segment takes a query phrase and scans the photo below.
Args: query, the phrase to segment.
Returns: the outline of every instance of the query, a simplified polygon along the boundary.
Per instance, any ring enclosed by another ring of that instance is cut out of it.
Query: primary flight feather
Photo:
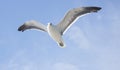
[[[48,25],[46,26],[34,20],[28,21],[26,22],[18,28],[18,31],[22,31],[22,32],[28,29],[38,29],[45,32],[49,32],[48,33],[52,38],[53,40],[57,42],[59,46],[64,47],[65,47],[65,44],[62,38],[62,36],[67,30],[79,17],[89,13],[96,12],[100,10],[102,8],[100,7],[81,7],[79,8],[75,8],[68,11],[64,17],[61,21],[59,21],[61,22],[56,25],[51,24],[53,23],[48,23]]]

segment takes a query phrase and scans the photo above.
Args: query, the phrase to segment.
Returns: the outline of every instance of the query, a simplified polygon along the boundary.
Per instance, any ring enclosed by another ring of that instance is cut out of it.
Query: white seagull
[[[75,21],[76,20],[81,16],[86,14],[99,11],[101,8],[102,7],[97,7],[91,6],[93,7],[86,7],[74,8],[68,11],[64,17],[60,22],[59,24],[55,25],[51,24],[53,23],[48,23],[48,25],[46,26],[36,21],[32,20],[26,22],[18,28],[18,31],[22,31],[22,32],[28,29],[38,29],[45,32],[49,32],[48,33],[54,41],[58,43],[59,46],[64,47],[65,47],[65,44],[63,40],[62,36],[67,30]]]

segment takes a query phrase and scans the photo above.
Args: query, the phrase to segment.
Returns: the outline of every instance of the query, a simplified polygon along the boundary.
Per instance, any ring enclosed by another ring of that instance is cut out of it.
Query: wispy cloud
[[[94,51],[97,51],[94,53],[96,53],[98,58],[96,60],[96,64],[97,68],[101,69],[102,70],[114,70],[112,69],[119,70],[120,69],[119,64],[120,66],[120,58],[119,60],[120,57],[119,52],[120,54],[119,48],[117,51],[114,47],[114,49],[109,47],[108,49],[108,47],[106,48],[102,49],[104,48],[98,48]]]
[[[7,61],[9,62],[3,65],[0,65],[0,70],[79,70],[77,66],[73,64],[58,62],[53,62],[49,61],[49,62],[44,61],[44,64],[40,59],[40,62],[36,62],[35,59],[33,62],[30,58],[29,60],[29,55],[26,54],[26,50],[21,50],[17,52],[16,53],[12,58],[9,59],[11,60]],[[39,56],[38,58],[40,58]]]
[[[64,63],[55,63],[53,66],[53,70],[79,70],[79,69],[76,65],[72,64]]]
[[[70,31],[65,35],[67,35],[69,39],[73,41],[73,43],[77,44],[78,47],[83,49],[87,49],[90,48],[90,43],[88,39],[85,35],[84,32],[79,28],[81,27],[76,26],[72,26],[74,27],[70,28]]]
[[[24,49],[23,51],[22,49],[22,51],[15,52],[17,53],[11,58],[10,59],[8,62],[8,63],[5,64],[0,67],[1,70],[38,70],[39,66],[38,68],[38,65],[28,59],[26,54]]]

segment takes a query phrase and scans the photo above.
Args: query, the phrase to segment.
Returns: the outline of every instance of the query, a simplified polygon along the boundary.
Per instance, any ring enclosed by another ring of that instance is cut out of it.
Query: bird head
[[[53,23],[49,23],[47,24],[51,26],[52,24]]]

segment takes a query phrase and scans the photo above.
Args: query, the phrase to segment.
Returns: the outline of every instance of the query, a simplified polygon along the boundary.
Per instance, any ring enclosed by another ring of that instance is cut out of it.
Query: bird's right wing
[[[102,8],[98,7],[81,7],[79,8],[75,8],[71,10],[68,11],[65,16],[59,24],[57,24],[57,28],[61,31],[60,32],[62,36],[64,32],[65,34],[65,31],[76,21],[74,20],[78,20],[76,19],[83,15],[88,13],[100,11],[99,10]]]
[[[37,29],[47,32],[47,30],[46,26],[42,24],[37,22],[38,21],[30,20],[32,21],[28,21],[26,22],[18,28],[18,31],[22,31],[22,32],[28,29]]]

